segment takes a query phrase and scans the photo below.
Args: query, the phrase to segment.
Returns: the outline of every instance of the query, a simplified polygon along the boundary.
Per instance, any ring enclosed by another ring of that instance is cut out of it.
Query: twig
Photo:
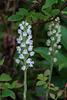
[[[13,10],[12,14],[16,13],[15,12],[15,0],[13,0]],[[14,22],[12,20],[11,27],[11,33],[13,33],[13,28]]]
[[[8,34],[9,34],[9,30],[6,22],[3,16],[1,14],[1,18],[5,26],[7,33]]]
[[[63,13],[59,13],[65,18],[67,18],[67,15],[66,17]]]
[[[67,4],[67,1],[65,2],[64,3],[60,9],[59,8],[60,11],[57,15],[52,18],[52,19],[44,21],[33,23],[32,24],[32,25],[36,25],[43,24],[53,21],[59,16],[61,12],[67,5],[66,2]]]

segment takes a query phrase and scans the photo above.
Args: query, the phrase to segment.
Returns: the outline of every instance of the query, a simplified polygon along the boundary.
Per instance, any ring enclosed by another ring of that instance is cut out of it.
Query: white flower
[[[49,25],[49,30],[51,30],[52,26],[52,24]]]
[[[33,40],[30,40],[29,45],[32,45],[33,44]]]
[[[28,38],[26,41],[26,44],[30,44],[30,40]]]
[[[53,29],[53,33],[56,33],[56,31],[57,30]]]
[[[31,61],[31,64],[34,64],[34,61]]]
[[[55,28],[58,28],[59,26],[59,24],[57,24],[56,23]]]
[[[29,66],[32,67],[33,67],[33,64],[31,62]]]
[[[61,45],[58,45],[58,49],[61,49]]]
[[[20,29],[19,30],[18,28],[18,32],[21,36],[22,32]]]
[[[51,37],[51,40],[54,41],[56,39],[53,37]]]
[[[31,30],[29,29],[27,29],[27,33],[30,34],[31,34]]]
[[[54,43],[54,47],[57,47],[57,45],[58,44]]]
[[[54,23],[54,22],[52,22],[52,26],[56,25]]]
[[[48,55],[51,55],[51,52],[48,52]]]
[[[29,25],[28,28],[29,30],[31,27],[31,25]]]
[[[27,33],[25,32],[23,32],[23,36],[27,36]]]
[[[57,62],[57,58],[54,58],[54,62]]]
[[[20,36],[19,39],[22,40],[23,40],[22,36]]]
[[[30,51],[30,56],[32,56],[36,53],[32,51],[31,53]]]
[[[26,26],[28,26],[28,23],[26,23]]]
[[[57,55],[58,51],[58,50],[56,50],[55,52]]]
[[[24,58],[23,54],[20,54],[19,57],[20,59],[24,59]]]
[[[23,24],[19,24],[20,28],[22,25]]]
[[[24,22],[23,20],[22,24],[26,23]]]
[[[23,41],[21,44],[21,47],[26,47],[25,43]]]
[[[28,53],[27,49],[24,49],[23,52],[23,54],[28,54]]]
[[[32,35],[30,35],[29,34],[28,39],[32,39]]]
[[[26,63],[30,64],[28,63],[31,63],[31,58],[28,58],[26,62]]]
[[[22,30],[25,28],[22,26],[19,28]]]
[[[49,50],[52,51],[52,47],[50,47]]]
[[[17,38],[17,43],[20,44],[21,42],[19,38]]]
[[[51,42],[49,38],[46,43],[47,47],[48,45],[49,47]]]
[[[20,62],[20,61],[21,60],[17,59],[15,60],[18,65]]]
[[[20,29],[18,29],[18,33],[19,33],[19,38],[17,38],[17,43],[19,43],[20,46],[17,46],[17,51],[18,51],[19,57],[18,57],[19,59],[16,59],[16,61],[19,64],[20,63],[20,60],[23,60],[23,65],[22,68],[21,68],[23,71],[27,69],[26,66],[33,67],[34,61],[33,62],[31,58],[29,58],[29,56],[33,56],[34,55],[34,52],[32,51],[33,50],[33,40],[32,40],[32,36],[31,33],[32,31],[31,31],[31,28],[33,26],[29,25],[29,23],[27,23],[26,21],[24,21],[19,25],[20,26]],[[19,59],[21,59],[19,60]]]
[[[23,72],[26,68],[26,66],[22,66],[21,70],[22,68]]]
[[[55,21],[59,21],[60,19],[58,16],[55,20]]]
[[[49,35],[47,36],[51,36],[52,34],[52,32],[50,30],[47,34]]]
[[[33,46],[30,45],[28,49],[30,52],[31,50],[32,52]]]
[[[15,47],[17,48],[17,51],[21,51],[21,47],[19,46]]]

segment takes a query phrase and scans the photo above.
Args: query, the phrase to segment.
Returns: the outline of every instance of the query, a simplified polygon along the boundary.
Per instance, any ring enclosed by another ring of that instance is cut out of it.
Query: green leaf
[[[12,84],[13,87],[15,88],[19,88],[23,86],[24,84],[17,82],[19,81],[14,81]]]
[[[4,83],[7,88],[12,89],[16,86],[14,86],[8,83]]]
[[[23,14],[21,15],[26,15],[24,16],[28,15],[28,10],[27,10],[24,8],[19,8],[19,11]]]
[[[44,15],[40,13],[34,13],[34,16],[33,14],[32,18],[35,23],[38,19],[39,17],[39,19],[43,19]]]
[[[53,93],[49,93],[51,98],[54,99],[55,99],[55,95]]]
[[[61,36],[62,34],[61,42],[62,44],[65,48],[67,51],[67,27],[61,26]]]
[[[2,92],[2,97],[8,97],[9,96],[14,99],[16,98],[15,95],[15,93],[11,90],[7,90],[9,89],[5,90]]]
[[[38,86],[46,84],[46,82],[42,81],[38,81],[36,85]]]
[[[43,87],[44,89],[47,88],[47,84],[46,83]]]
[[[44,74],[39,74],[41,75],[38,75],[37,79],[44,81],[45,81],[49,78],[42,75]]]
[[[59,62],[59,72],[62,68],[66,67],[67,69],[67,58],[64,59]]]
[[[60,90],[57,94],[57,97],[60,97],[62,95],[63,91],[64,90]]]
[[[47,8],[51,6],[55,3],[57,3],[58,0],[46,0],[46,3],[42,6],[42,10],[43,9]]]
[[[43,20],[45,21],[48,20],[49,16],[44,16]]]
[[[50,14],[52,15],[50,16],[54,16],[56,15],[61,11],[59,9],[55,9],[53,10],[52,10]]]
[[[44,72],[44,76],[49,76],[50,74],[50,70],[49,69]]]
[[[58,87],[47,87],[50,89],[55,91],[58,90]]]
[[[50,17],[51,17],[50,13],[45,10],[42,10],[42,11],[44,14],[49,16]]]
[[[51,60],[50,56],[48,55],[49,49],[45,47],[37,47],[39,48],[35,48],[34,51],[38,53],[44,58],[48,61],[50,62]],[[56,53],[56,56],[58,60],[57,64],[56,62],[55,64],[59,65],[59,61],[65,58],[67,58],[60,52],[59,51],[57,55]]]
[[[2,65],[4,61],[4,59],[2,60],[0,60],[0,65]]]
[[[13,15],[8,18],[8,21],[18,21],[24,18],[22,17],[24,16],[20,15],[16,14],[18,15]]]
[[[60,11],[64,14],[67,14],[67,11]]]
[[[3,73],[2,75],[1,73],[0,80],[1,81],[11,81],[13,79],[7,74]]]

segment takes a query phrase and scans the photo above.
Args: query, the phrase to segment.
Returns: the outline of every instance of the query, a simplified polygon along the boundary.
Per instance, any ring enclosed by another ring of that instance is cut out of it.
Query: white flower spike
[[[20,45],[16,47],[17,51],[19,55],[18,59],[16,59],[16,63],[18,64],[22,62],[20,61],[23,61],[23,65],[21,69],[24,71],[28,69],[28,67],[33,67],[34,61],[32,61],[32,59],[28,57],[30,56],[34,56],[35,52],[31,51],[33,50],[33,43],[32,36],[31,31],[32,33],[31,29],[32,27],[28,22],[24,21],[21,23],[20,23],[19,27],[21,28],[19,29],[18,30],[19,38],[17,38],[17,43]]]

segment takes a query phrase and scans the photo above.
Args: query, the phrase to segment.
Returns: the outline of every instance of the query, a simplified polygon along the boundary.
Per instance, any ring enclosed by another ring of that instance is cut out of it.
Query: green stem
[[[57,100],[57,98],[54,99]]]
[[[52,55],[51,62],[51,66],[49,79],[49,88],[50,86],[51,80],[53,67],[53,59],[54,57]]]
[[[24,73],[24,100],[26,100],[26,96],[27,86],[27,70],[25,70]]]
[[[50,73],[49,79],[49,83],[48,87],[50,87],[51,80],[53,67],[53,59],[54,57],[52,55],[51,62]],[[46,100],[48,100],[49,88],[47,88],[46,95]]]

